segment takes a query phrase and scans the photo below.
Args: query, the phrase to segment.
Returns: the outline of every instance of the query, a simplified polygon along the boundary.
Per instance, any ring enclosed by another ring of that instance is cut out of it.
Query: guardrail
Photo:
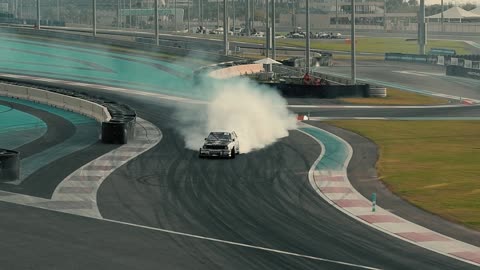
[[[19,85],[0,83],[0,96],[4,96],[9,97],[28,100],[44,104],[75,112],[89,117],[95,119],[99,122],[108,122],[112,118],[106,107],[96,103],[76,97],[66,95],[50,91]]]

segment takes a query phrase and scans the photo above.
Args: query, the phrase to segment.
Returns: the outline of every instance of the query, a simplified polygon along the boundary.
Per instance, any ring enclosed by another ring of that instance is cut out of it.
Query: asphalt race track
[[[373,269],[476,269],[472,266],[399,240],[352,220],[325,202],[310,186],[307,175],[310,168],[320,153],[320,146],[308,136],[297,131],[291,131],[289,136],[262,150],[238,156],[235,160],[198,160],[196,152],[185,149],[183,141],[174,128],[176,121],[171,102],[154,98],[104,92],[100,94],[132,106],[140,117],[156,125],[163,132],[163,139],[156,147],[136,158],[110,175],[100,188],[96,201],[105,220],[93,219],[0,202],[0,230],[2,237],[0,244],[0,264],[7,269]],[[477,106],[466,106],[440,109],[341,109],[335,110],[316,108],[314,115],[336,117],[365,116],[479,116]],[[73,168],[58,168],[46,171],[37,181],[44,181],[55,174],[65,174]],[[73,159],[69,164],[77,164]]]

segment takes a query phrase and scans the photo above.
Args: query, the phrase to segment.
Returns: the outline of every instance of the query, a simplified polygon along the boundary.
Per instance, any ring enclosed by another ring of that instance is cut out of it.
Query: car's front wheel
[[[232,148],[230,158],[233,159],[235,158],[236,153],[235,148]]]

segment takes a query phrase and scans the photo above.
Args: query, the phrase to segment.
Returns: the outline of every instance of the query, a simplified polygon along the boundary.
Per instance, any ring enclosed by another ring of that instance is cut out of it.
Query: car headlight
[[[228,149],[228,146],[225,146],[224,149]]]

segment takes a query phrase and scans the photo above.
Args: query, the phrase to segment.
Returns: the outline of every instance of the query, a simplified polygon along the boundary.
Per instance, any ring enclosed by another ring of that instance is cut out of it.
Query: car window
[[[227,141],[231,140],[231,136],[230,133],[226,132],[220,132],[216,133],[210,133],[207,139],[210,140],[222,140]]]

